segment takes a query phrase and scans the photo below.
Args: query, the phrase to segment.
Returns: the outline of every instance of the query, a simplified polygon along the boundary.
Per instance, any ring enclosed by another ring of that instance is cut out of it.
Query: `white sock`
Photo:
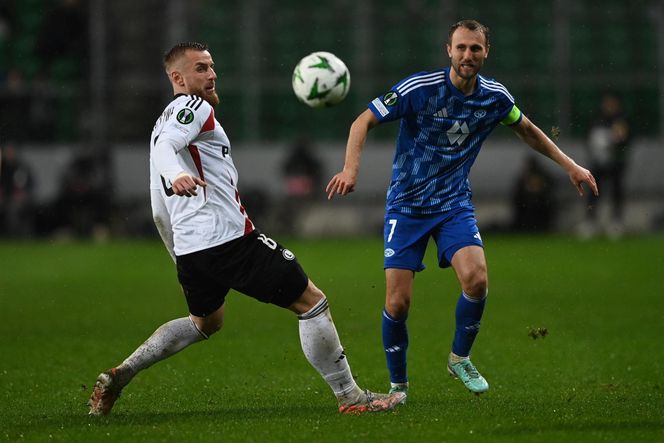
[[[194,343],[208,338],[203,332],[198,329],[190,317],[184,317],[167,322],[161,326],[120,365],[117,368],[118,374],[120,378],[119,382],[124,386],[140,371],[178,352],[188,346]]]
[[[353,404],[364,394],[353,379],[350,367],[341,344],[329,310],[327,300],[324,298],[307,312],[299,316],[299,330],[302,349],[308,361],[321,375],[333,391],[340,403],[347,404]]]
[[[463,357],[457,355],[450,351],[449,360],[452,364],[455,364],[465,360],[469,360],[469,356]]]

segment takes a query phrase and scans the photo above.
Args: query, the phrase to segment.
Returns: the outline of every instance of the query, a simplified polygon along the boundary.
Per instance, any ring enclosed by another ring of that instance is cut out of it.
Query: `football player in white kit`
[[[165,69],[176,95],[158,119],[151,134],[150,157],[150,182],[153,216],[160,235],[177,266],[178,278],[183,288],[191,315],[162,324],[150,337],[119,365],[99,375],[88,403],[90,415],[107,415],[123,389],[137,373],[218,331],[223,325],[225,296],[231,288],[261,301],[289,309],[298,316],[301,345],[306,358],[327,382],[337,398],[340,413],[354,413],[390,410],[405,399],[403,393],[379,394],[360,389],[354,380],[331,316],[326,297],[305,274],[293,253],[255,228],[241,202],[237,187],[238,175],[232,160],[230,142],[219,122],[215,119],[214,106],[220,102],[215,90],[216,75],[213,60],[206,45],[198,43],[179,43],[164,56]]]

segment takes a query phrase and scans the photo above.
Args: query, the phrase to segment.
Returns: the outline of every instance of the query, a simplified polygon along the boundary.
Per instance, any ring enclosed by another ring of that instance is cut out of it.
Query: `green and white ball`
[[[299,100],[311,107],[317,108],[334,106],[343,100],[348,93],[350,86],[350,73],[344,62],[330,52],[318,51],[305,56],[295,67],[292,78],[292,86],[295,94]]]

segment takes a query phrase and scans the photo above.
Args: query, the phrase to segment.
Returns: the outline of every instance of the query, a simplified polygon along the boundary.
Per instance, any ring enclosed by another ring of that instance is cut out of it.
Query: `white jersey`
[[[212,106],[199,96],[179,94],[165,109],[153,128],[150,144],[150,187],[154,198],[157,189],[169,214],[172,230],[175,255],[179,256],[219,245],[252,232],[255,228],[241,203],[237,188],[238,174],[231,157],[231,147],[227,135],[215,117]],[[170,180],[162,176],[155,166],[154,155],[156,145],[163,147],[166,142],[175,152],[179,168],[192,176],[199,177],[207,183],[206,187],[197,189],[197,196],[187,197],[178,196],[173,193]]]

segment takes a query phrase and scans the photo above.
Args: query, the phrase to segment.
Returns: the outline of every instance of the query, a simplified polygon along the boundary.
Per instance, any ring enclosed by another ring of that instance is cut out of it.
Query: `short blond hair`
[[[182,42],[175,45],[168,51],[164,54],[163,61],[164,67],[168,73],[169,67],[188,50],[193,50],[202,52],[208,50],[208,45],[203,43],[195,42]]]

